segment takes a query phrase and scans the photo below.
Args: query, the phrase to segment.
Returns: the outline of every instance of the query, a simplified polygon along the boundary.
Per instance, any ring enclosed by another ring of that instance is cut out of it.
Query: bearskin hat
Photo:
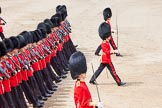
[[[60,6],[59,4],[56,8],[56,13],[62,8],[61,4]]]
[[[49,26],[48,27],[48,31],[46,27],[46,30],[42,29],[39,29],[40,33],[41,33],[41,37],[44,38],[46,38],[48,33],[49,35],[51,32],[51,30]],[[47,26],[46,23],[45,25]],[[49,29],[50,29],[50,30],[49,31]]]
[[[99,29],[98,28],[99,35],[102,40],[104,40],[110,36],[111,36],[111,32],[110,27],[106,22],[102,22],[104,23],[100,24]]]
[[[13,45],[13,46],[15,49],[19,48],[20,44],[18,38],[13,36],[12,35],[9,39],[12,41]]]
[[[9,52],[13,50],[14,48],[12,41],[8,38],[7,38],[3,40],[7,49],[7,52]]]
[[[0,50],[1,54],[0,57],[5,56],[7,53],[7,49],[5,44],[4,41],[0,41]]]
[[[67,11],[67,9],[65,5],[60,6],[62,5],[58,5],[56,8],[56,13],[61,12],[63,15],[63,19],[64,19],[68,16]]]
[[[24,31],[22,32],[18,35],[22,35],[25,39],[26,44],[30,43],[31,39],[30,37],[29,39],[29,32],[28,31]]]
[[[86,73],[87,72],[87,68],[86,59],[83,53],[79,51],[74,53],[70,56],[69,63],[69,68],[71,75],[71,76],[73,80],[78,78],[79,75],[83,73]]]
[[[42,38],[42,34],[40,30],[41,29],[37,29],[34,31],[35,35],[33,38],[35,43],[36,42],[37,42],[41,40]]]
[[[59,27],[60,26],[60,22],[61,22],[59,18],[60,17],[58,17],[54,15],[53,15],[50,20],[51,20],[52,24],[53,22],[53,27]]]
[[[46,36],[46,34],[50,34],[51,32],[51,28],[48,24],[41,22],[43,23],[39,23],[37,27],[37,29],[40,29],[44,39]]]
[[[19,45],[18,49],[20,49],[26,46],[27,44],[25,39],[23,35],[18,35],[17,37],[19,41],[20,45]]]
[[[52,29],[54,26],[50,19],[46,19],[45,18],[44,23],[48,24]]]
[[[109,18],[113,17],[112,16],[112,12],[110,8],[105,8],[103,11],[103,16],[105,21]]]

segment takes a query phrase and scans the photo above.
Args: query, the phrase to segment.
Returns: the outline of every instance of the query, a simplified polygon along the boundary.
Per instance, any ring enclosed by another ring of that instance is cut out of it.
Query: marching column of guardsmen
[[[68,16],[66,6],[64,5],[60,5],[56,7],[56,14],[52,15],[48,20],[48,18],[38,24],[36,30],[30,31],[24,31],[16,36],[11,36],[7,38],[0,42],[0,108],[28,108],[28,103],[33,105],[33,107],[38,108],[43,107],[44,103],[57,89],[56,83],[59,83],[63,79],[67,77],[68,69],[69,62],[68,61],[72,53],[76,52],[76,49],[70,37],[71,29],[71,24],[67,21],[66,17]]]

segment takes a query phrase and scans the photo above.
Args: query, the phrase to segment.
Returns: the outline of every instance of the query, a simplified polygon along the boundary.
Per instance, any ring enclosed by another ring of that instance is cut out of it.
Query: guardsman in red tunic
[[[28,108],[27,107],[27,105],[26,104],[22,104],[22,100],[21,100],[23,97],[20,99],[19,96],[18,89],[17,91],[19,83],[17,75],[19,75],[16,73],[20,72],[20,69],[20,67],[17,67],[18,68],[17,70],[16,67],[18,65],[14,65],[16,64],[14,60],[11,58],[14,54],[14,46],[11,40],[10,39],[10,38],[6,39],[3,40],[6,46],[7,50],[7,54],[5,54],[9,57],[7,58],[6,58],[4,62],[6,66],[9,73],[11,73],[10,80],[11,88],[11,92],[13,99],[14,102],[16,107]]]
[[[62,13],[63,16],[62,16],[64,20],[63,23],[64,27],[66,30],[67,31],[70,33],[71,33],[71,26],[67,19],[68,13],[67,14],[67,9],[65,5],[58,5],[56,8],[56,12],[58,12]],[[67,39],[68,48],[71,50],[71,54],[75,52],[76,52],[76,48],[75,47],[79,46],[77,45],[74,46],[74,45],[70,37],[70,34],[68,34]]]
[[[50,36],[51,32],[51,28],[53,24],[52,23],[49,19],[45,19],[44,22],[45,23],[42,23],[38,24],[37,28],[40,29],[42,29],[46,31],[47,36],[44,40],[43,38],[44,41],[43,42],[45,46],[49,48],[49,49],[51,53],[49,53],[49,51],[45,50],[43,51],[46,53],[45,56],[46,65],[49,72],[50,76],[53,82],[54,81],[57,83],[61,81],[60,77],[57,76],[54,72],[51,66],[51,65],[50,61],[52,57],[56,54],[56,48],[55,50],[56,46],[56,44],[55,46],[53,39],[52,41]],[[55,86],[57,87],[56,84]],[[50,25],[51,23],[51,27]]]
[[[45,83],[45,85],[47,93],[52,94],[53,94],[56,89],[52,86],[54,85],[51,78],[50,78],[48,70],[46,66],[45,56],[48,55],[45,51],[50,49],[46,48],[48,47],[46,46],[41,42],[43,42],[43,38],[46,37],[46,33],[44,34],[43,35],[41,30],[43,29],[38,29],[36,30],[35,31],[37,35],[37,37],[40,37],[40,40],[37,42],[37,46],[35,48],[35,52],[37,52],[40,57],[41,57],[40,62],[42,66],[41,71],[41,75]],[[50,51],[49,52],[50,54]]]
[[[5,25],[6,21],[5,23],[4,20],[1,19],[1,16],[0,18],[0,36],[2,40],[6,38],[5,37],[3,33],[3,30],[2,25]],[[0,15],[2,13],[1,6],[0,8]],[[2,22],[2,21],[3,21],[3,22]]]
[[[20,64],[16,56],[17,52],[18,54],[19,41],[16,37],[12,36],[9,38],[12,42],[12,44],[11,44],[14,48],[12,52],[10,52],[10,55],[8,57],[12,62],[14,65],[16,69],[14,69],[18,72],[16,74],[17,76],[18,86],[16,86],[17,91],[19,96],[19,98],[21,102],[20,103],[22,106],[22,108],[27,108],[28,107],[26,103],[25,99],[21,85],[22,81],[21,72],[20,71],[21,69]],[[15,99],[13,99],[17,102],[19,102]],[[16,96],[14,96],[15,97],[16,99]]]
[[[62,20],[63,22],[63,20],[60,13],[56,13],[56,14],[52,16],[53,19],[58,18],[58,20],[59,26],[58,25],[55,31],[57,37],[58,35],[59,41],[59,43],[57,51],[57,56],[60,60],[60,62],[65,71],[68,71],[68,61],[66,57],[65,56],[63,49],[64,39],[63,41],[64,32],[61,31],[60,28],[59,29],[61,22]]]
[[[60,56],[59,58],[58,53],[61,49],[60,45],[61,39],[60,40],[56,33],[56,30],[57,32],[59,25],[60,27],[60,22],[58,17],[52,16],[51,19],[50,19],[53,25],[52,29],[51,38],[55,40],[54,41],[57,47],[56,54],[57,55],[54,55],[51,59],[51,64],[53,68],[57,74],[58,75],[62,78],[66,78],[67,76],[66,77],[67,71],[66,73],[61,63]]]
[[[0,61],[0,108],[8,108],[7,102],[4,96],[4,91],[3,78],[4,80],[7,76],[8,77],[10,76],[6,73],[6,69],[5,71],[3,67],[2,66],[2,65]],[[3,42],[0,42],[0,60],[2,56],[4,56],[3,50],[2,53],[1,51],[3,47],[1,47],[5,45],[4,44]]]
[[[109,42],[111,38],[111,30],[109,25],[105,22],[103,22],[99,27],[99,35],[103,41],[102,41],[101,45],[102,51],[101,59],[101,63],[100,65],[92,77],[90,81],[90,83],[95,84],[97,84],[96,81],[97,78],[105,67],[107,67],[109,70],[112,76],[116,82],[118,86],[121,86],[127,84],[123,82],[122,83],[119,77],[116,72],[111,60],[111,54],[115,54],[119,52],[116,50],[112,50],[110,47]]]
[[[22,84],[21,82],[22,87],[27,99],[28,99],[29,103],[32,103],[33,105],[33,107],[41,107],[43,106],[43,102],[37,101],[39,100],[35,97],[34,96],[33,91],[29,85],[28,82],[28,77],[27,73],[28,69],[27,64],[25,62],[25,58],[23,54],[24,50],[25,50],[24,47],[26,46],[26,42],[24,37],[23,35],[25,34],[21,33],[22,34],[17,36],[17,37],[19,40],[20,44],[19,48],[19,52],[18,56],[21,67],[22,79]]]
[[[105,8],[103,11],[103,16],[105,21],[110,27],[111,32],[115,32],[111,30],[111,26],[110,21],[112,16],[112,12],[110,8]],[[114,50],[118,50],[117,46],[116,46],[114,41],[112,35],[110,37],[110,41],[109,42],[113,49]],[[95,52],[95,55],[99,55],[99,53],[101,49],[101,45],[99,45]],[[119,52],[119,50],[116,54],[116,56],[121,56],[122,58],[122,56]]]
[[[79,51],[74,53],[73,53],[70,58],[69,61],[69,67],[72,79],[77,81],[75,81],[74,90],[74,100],[76,108],[95,108],[97,106],[92,100],[92,98],[89,90],[85,82],[86,75],[87,69],[86,59],[83,53]]]
[[[5,43],[2,41],[0,45],[1,55],[1,59],[0,57],[1,61],[1,65],[2,69],[6,72],[3,73],[7,73],[3,79],[2,82],[4,89],[4,96],[6,100],[9,107],[11,108],[15,108],[15,106],[11,93],[11,86],[10,79],[11,73],[9,73],[8,69],[7,69],[5,64],[4,61],[5,61],[7,57],[5,56],[7,53],[7,49]]]

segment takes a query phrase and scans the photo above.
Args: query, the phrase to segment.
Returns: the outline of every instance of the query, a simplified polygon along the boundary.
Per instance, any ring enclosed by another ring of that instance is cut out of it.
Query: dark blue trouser
[[[112,63],[113,62],[109,63],[101,63],[100,65],[91,78],[91,81],[95,81],[100,74],[103,70],[106,66],[109,70],[112,76],[118,85],[119,85],[121,81],[117,74],[116,73],[115,69]]]

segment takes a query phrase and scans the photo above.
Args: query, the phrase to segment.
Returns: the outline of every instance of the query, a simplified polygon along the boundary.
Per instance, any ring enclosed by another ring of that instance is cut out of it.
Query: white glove
[[[115,54],[119,54],[120,52],[118,50],[114,50]]]
[[[104,102],[98,102],[98,106],[97,104],[98,108],[104,108],[103,103]]]

